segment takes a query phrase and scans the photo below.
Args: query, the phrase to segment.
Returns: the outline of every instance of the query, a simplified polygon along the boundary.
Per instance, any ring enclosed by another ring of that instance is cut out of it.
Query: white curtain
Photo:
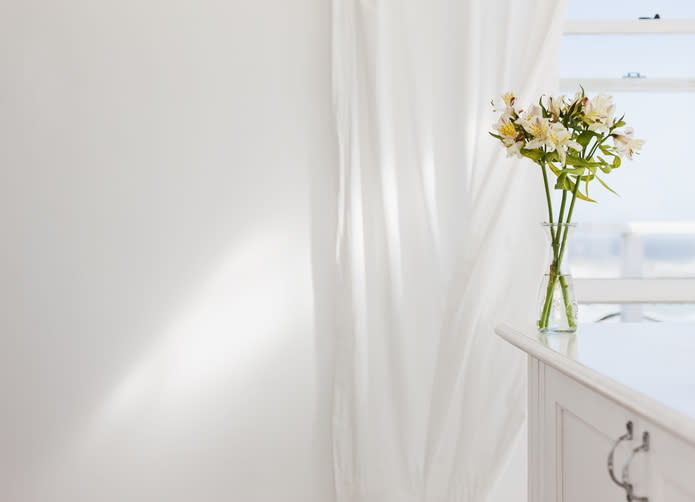
[[[523,358],[493,335],[494,324],[502,318],[525,322],[533,320],[543,252],[539,222],[543,220],[543,197],[539,171],[529,162],[507,159],[487,132],[494,118],[490,110],[490,98],[513,89],[524,103],[557,86],[557,56],[567,2],[549,0],[334,0],[333,37],[334,98],[340,153],[340,202],[337,249],[340,291],[333,420],[335,475],[339,502],[485,501],[497,482],[525,417],[525,378]],[[514,500],[526,499],[522,492]]]

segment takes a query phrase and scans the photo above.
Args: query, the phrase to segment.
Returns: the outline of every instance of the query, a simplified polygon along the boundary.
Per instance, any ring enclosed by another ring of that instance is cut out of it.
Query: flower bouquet
[[[507,149],[507,156],[528,158],[539,166],[544,184],[548,213],[548,222],[544,224],[548,235],[550,264],[541,286],[538,326],[541,331],[576,331],[577,304],[574,298],[570,276],[562,269],[568,236],[573,226],[571,221],[576,199],[595,203],[589,196],[589,185],[594,179],[611,192],[615,193],[601,177],[620,167],[623,158],[631,159],[638,153],[645,141],[634,138],[633,129],[625,127],[624,115],[615,119],[615,107],[610,96],[599,94],[591,99],[585,96],[583,88],[573,98],[542,96],[537,103],[524,110],[517,108],[517,98],[511,93],[504,94],[500,100],[492,102],[493,110],[501,115],[490,133]],[[562,191],[559,211],[554,211],[549,180],[554,177],[554,189]]]

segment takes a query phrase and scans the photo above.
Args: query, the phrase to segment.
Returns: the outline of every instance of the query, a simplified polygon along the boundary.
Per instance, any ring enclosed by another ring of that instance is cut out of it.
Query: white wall
[[[328,502],[333,499],[328,433],[331,303],[329,295],[334,151],[330,97],[329,39],[330,3],[323,0],[231,0],[26,0],[0,3],[0,322],[0,500],[9,502],[236,501]],[[311,252],[319,263],[312,280]],[[321,209],[309,220],[312,203]],[[311,241],[312,226],[322,238]]]

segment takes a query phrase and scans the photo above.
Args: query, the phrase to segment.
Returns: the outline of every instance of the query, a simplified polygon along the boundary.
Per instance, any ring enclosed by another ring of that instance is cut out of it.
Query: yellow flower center
[[[544,128],[543,128],[536,123],[532,123],[529,127],[529,131],[533,136],[540,137],[544,135]]]
[[[511,122],[507,122],[502,125],[498,130],[503,136],[514,137],[516,136],[516,130],[514,126]]]

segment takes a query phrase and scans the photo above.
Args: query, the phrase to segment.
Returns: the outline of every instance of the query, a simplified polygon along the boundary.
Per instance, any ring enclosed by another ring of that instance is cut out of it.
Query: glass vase
[[[574,224],[558,224],[542,223],[546,235],[548,256],[546,263],[546,272],[543,277],[539,290],[538,327],[541,332],[575,332],[577,327],[577,319],[578,307],[574,291],[573,279],[568,267],[567,252],[571,236],[575,226]]]

